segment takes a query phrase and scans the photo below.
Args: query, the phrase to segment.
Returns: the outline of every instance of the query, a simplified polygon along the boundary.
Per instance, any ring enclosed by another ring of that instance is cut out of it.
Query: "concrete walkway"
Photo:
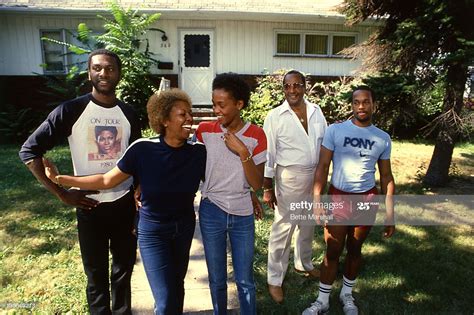
[[[198,314],[203,315],[212,314],[212,303],[209,289],[207,269],[202,241],[202,238],[198,222],[197,222],[193,240],[190,252],[190,258],[188,270],[185,280],[185,290],[184,313],[190,315]],[[134,314],[153,314],[154,301],[152,295],[144,270],[142,262],[138,254],[137,260],[132,277],[132,310]],[[228,306],[229,314],[239,314],[239,305],[236,286],[233,277],[232,265],[229,248],[228,246]],[[194,202],[196,214],[199,203],[201,197],[199,191]]]

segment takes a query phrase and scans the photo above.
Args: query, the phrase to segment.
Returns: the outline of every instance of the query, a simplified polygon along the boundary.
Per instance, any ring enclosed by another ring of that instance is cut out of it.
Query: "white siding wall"
[[[43,70],[39,65],[43,63],[41,50],[40,29],[59,29],[63,28],[73,30],[77,29],[77,25],[84,21],[89,27],[99,29],[101,28],[101,24],[96,18],[76,18],[59,16],[19,15],[0,15],[0,75],[33,75],[34,72],[42,74]]]
[[[334,24],[323,24],[253,21],[211,20],[169,20],[162,18],[153,26],[165,30],[169,42],[162,42],[160,32],[148,32],[152,51],[157,53],[157,58],[162,61],[173,62],[174,69],[161,71],[153,68],[153,72],[167,74],[178,73],[179,42],[178,37],[180,29],[213,29],[215,33],[215,58],[216,72],[220,73],[230,71],[243,74],[260,74],[265,70],[272,72],[281,68],[294,68],[314,75],[331,76],[350,75],[353,70],[357,68],[360,62],[347,59],[331,58],[287,57],[274,57],[274,31],[285,29],[299,31],[304,30],[357,33],[359,42],[365,40],[373,29],[366,26],[360,26],[352,28]],[[42,62],[41,47],[39,36],[39,30],[60,28],[75,29],[80,22],[85,22],[91,29],[100,30],[101,21],[95,18],[88,17],[82,18],[78,17],[29,15],[0,15],[0,75],[30,75],[34,72],[43,72],[39,66]],[[169,43],[171,47],[160,47]]]

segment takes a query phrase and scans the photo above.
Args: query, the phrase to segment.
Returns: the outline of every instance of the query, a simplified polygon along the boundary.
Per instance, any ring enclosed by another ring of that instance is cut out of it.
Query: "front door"
[[[183,90],[189,94],[194,105],[211,105],[212,81],[214,77],[214,62],[213,58],[214,34],[213,30],[180,30],[180,85]]]

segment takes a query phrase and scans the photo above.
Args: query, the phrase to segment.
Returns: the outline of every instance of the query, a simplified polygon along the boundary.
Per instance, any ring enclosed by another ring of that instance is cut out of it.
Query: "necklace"
[[[293,109],[293,111],[297,117],[300,122],[303,123],[305,122],[304,116],[305,114],[305,112],[303,112],[298,111],[298,112]],[[297,113],[299,112],[299,114]],[[300,117],[301,116],[303,117]]]

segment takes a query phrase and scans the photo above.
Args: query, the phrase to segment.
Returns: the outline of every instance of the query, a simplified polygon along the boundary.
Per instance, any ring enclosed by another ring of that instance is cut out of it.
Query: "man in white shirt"
[[[264,176],[264,201],[267,205],[275,210],[274,218],[269,239],[267,280],[269,287],[269,292],[274,301],[278,303],[283,302],[283,294],[282,285],[288,266],[292,235],[296,231],[296,240],[294,256],[294,266],[296,271],[301,272],[312,278],[319,278],[319,270],[312,265],[312,243],[315,226],[308,223],[304,224],[292,219],[311,210],[303,207],[295,208],[294,203],[312,202],[312,190],[315,170],[317,165],[322,141],[327,124],[320,107],[304,99],[306,84],[305,76],[298,71],[292,70],[285,74],[283,81],[284,92],[286,100],[283,104],[270,111],[264,122],[264,128],[267,138],[267,159]],[[275,178],[275,188],[273,188],[273,178]]]

